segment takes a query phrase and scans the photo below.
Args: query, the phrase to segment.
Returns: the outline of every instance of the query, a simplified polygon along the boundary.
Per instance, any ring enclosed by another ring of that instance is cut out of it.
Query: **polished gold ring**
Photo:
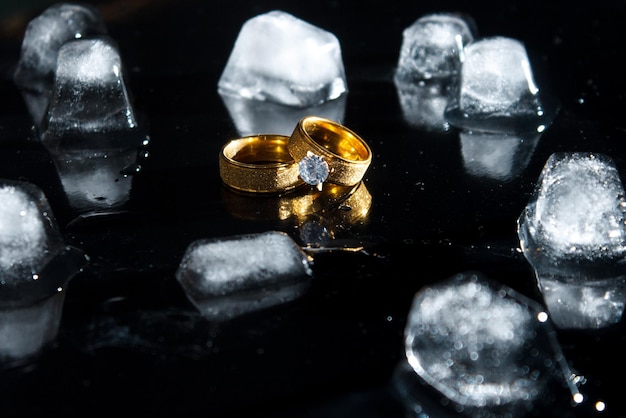
[[[371,162],[372,158],[371,149],[363,139],[353,131],[338,123],[328,119],[312,116],[301,118],[291,136],[288,146],[290,154],[298,163],[298,171],[301,179],[305,182],[316,187],[321,190],[323,183],[327,181],[338,185],[351,186],[361,181]]]
[[[282,135],[254,135],[228,141],[221,149],[219,161],[219,167],[220,177],[226,185],[238,191],[256,193],[272,193],[279,194],[288,192],[304,184],[299,175],[298,165],[290,154],[288,149],[289,137]]]

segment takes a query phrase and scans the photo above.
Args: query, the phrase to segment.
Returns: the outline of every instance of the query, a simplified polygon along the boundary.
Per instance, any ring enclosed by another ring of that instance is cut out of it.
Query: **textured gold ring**
[[[254,193],[272,193],[279,194],[288,192],[304,184],[299,175],[298,165],[290,154],[288,149],[289,137],[282,135],[254,135],[232,140],[228,142],[222,147],[219,158],[219,172],[224,183],[235,190]]]
[[[353,131],[338,123],[328,119],[312,116],[301,118],[291,136],[288,147],[291,155],[298,163],[299,174],[303,181],[321,190],[323,183],[327,181],[338,185],[351,186],[361,181],[372,160],[372,152],[367,143]]]

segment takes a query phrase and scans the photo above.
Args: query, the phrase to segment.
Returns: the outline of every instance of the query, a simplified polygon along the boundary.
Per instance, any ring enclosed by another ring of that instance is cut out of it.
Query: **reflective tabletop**
[[[36,1],[0,7],[0,178],[36,184],[44,192],[66,245],[84,252],[87,262],[66,284],[58,334],[38,352],[22,361],[0,363],[0,415],[4,417],[132,416],[393,417],[505,416],[507,409],[466,405],[414,370],[405,353],[405,336],[414,298],[458,278],[481,277],[541,312],[550,312],[534,270],[521,249],[517,222],[532,195],[548,158],[556,152],[589,152],[610,156],[622,178],[626,172],[626,82],[618,59],[624,49],[623,22],[626,2],[557,6],[535,1],[515,2],[396,1],[386,2],[329,1],[303,2],[234,0],[220,5],[195,0],[90,2],[101,12],[110,37],[117,43],[137,121],[146,138],[136,150],[111,148],[98,164],[80,164],[76,154],[54,153],[42,144],[28,106],[13,78],[27,23],[54,2]],[[346,96],[314,110],[316,115],[338,120],[365,140],[372,151],[372,162],[359,185],[324,189],[320,194],[307,188],[279,196],[235,192],[221,182],[218,157],[226,142],[251,134],[290,134],[305,111],[273,104],[242,103],[218,95],[217,84],[242,25],[251,17],[280,9],[335,34],[340,42],[348,89]],[[540,132],[500,136],[448,126],[441,118],[441,98],[425,90],[409,96],[393,83],[404,29],[425,14],[450,11],[472,17],[479,37],[507,36],[524,42],[538,88],[559,105],[552,121]],[[537,364],[555,371],[539,397],[510,416],[617,417],[626,415],[620,380],[626,371],[623,355],[626,344],[622,314],[625,301],[623,282],[617,279],[595,302],[608,299],[619,315],[609,325],[574,328],[554,326],[548,318],[549,332],[537,331],[529,345],[551,354]],[[196,240],[220,240],[277,230],[291,238],[311,263],[310,287],[287,287],[267,304],[249,308],[249,301],[226,300],[224,307],[243,314],[225,318],[208,315],[177,280],[177,271],[188,246]],[[590,315],[582,297],[566,315]],[[0,311],[0,328],[13,326],[6,309]],[[583,397],[579,404],[571,397],[579,392]]]

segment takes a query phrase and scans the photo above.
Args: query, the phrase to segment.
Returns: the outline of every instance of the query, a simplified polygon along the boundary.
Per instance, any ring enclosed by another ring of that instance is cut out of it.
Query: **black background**
[[[26,23],[52,3],[42,2],[4,7],[0,62],[0,177],[32,181],[45,191],[68,244],[85,250],[91,263],[69,284],[59,335],[52,346],[26,366],[0,372],[0,417],[136,416],[411,417],[391,385],[392,374],[403,358],[403,329],[413,295],[426,284],[443,280],[459,272],[475,269],[540,301],[532,269],[518,250],[516,223],[547,157],[557,151],[594,151],[611,155],[621,173],[626,173],[625,93],[623,20],[626,3],[619,1],[560,6],[540,2],[368,1],[253,1],[207,2],[203,1],[94,2],[104,16],[110,36],[118,42],[136,109],[150,135],[149,155],[134,178],[129,201],[118,214],[85,220],[68,202],[46,150],[30,138],[32,122],[12,79]],[[364,245],[366,253],[331,252],[315,254],[313,288],[301,299],[223,323],[208,322],[187,300],[174,275],[186,246],[195,239],[280,230],[302,245],[299,221],[239,216],[258,203],[254,198],[233,211],[218,174],[217,156],[223,143],[239,135],[217,91],[217,82],[242,24],[251,17],[275,9],[283,10],[335,34],[340,40],[349,89],[343,123],[362,136],[373,149],[373,163],[363,179],[373,201],[366,220],[353,225],[332,225],[338,245]],[[464,167],[457,131],[430,132],[405,122],[392,77],[402,39],[402,30],[424,14],[444,11],[465,12],[475,20],[479,36],[503,35],[524,41],[539,88],[562,104],[555,121],[541,137],[526,168],[506,181],[469,174]],[[590,416],[593,400],[604,399],[608,409],[598,416],[624,416],[621,394],[626,343],[622,323],[601,331],[561,331],[558,335],[569,365],[588,379],[582,390],[590,396],[583,406],[536,412],[537,416]],[[435,399],[431,416],[445,416]]]

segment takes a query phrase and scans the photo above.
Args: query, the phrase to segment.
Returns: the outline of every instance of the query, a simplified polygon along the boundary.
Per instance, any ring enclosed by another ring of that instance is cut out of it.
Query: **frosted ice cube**
[[[126,87],[123,68],[117,45],[108,36],[67,42],[60,48],[57,62],[55,82],[46,119],[47,124],[43,139],[56,138],[61,135],[66,136],[77,133],[105,132],[131,130],[137,127],[129,93]]]
[[[507,181],[519,174],[526,168],[539,141],[541,134],[537,133],[519,134],[520,135],[467,131],[460,131],[461,150],[465,169],[471,175],[489,178],[501,181]]]
[[[518,228],[521,244],[525,255],[534,262],[548,263],[569,260],[583,265],[589,262],[623,262],[626,252],[626,202],[624,198],[624,189],[618,171],[612,159],[605,154],[584,152],[559,152],[551,155],[546,162],[538,180],[533,194],[524,210],[518,219]]]
[[[53,82],[56,69],[58,52],[62,45],[68,41],[107,33],[101,16],[95,7],[84,4],[58,3],[49,7],[42,13],[29,22],[24,35],[19,62],[14,73],[14,81],[19,88],[49,95]]]
[[[463,16],[451,13],[433,13],[421,17],[403,31],[403,39],[395,75],[396,83],[408,83],[413,84],[436,78],[447,78],[456,76],[460,68],[464,47],[474,39],[473,22],[469,23]]]
[[[327,101],[336,99],[347,92],[347,84],[339,40],[331,33],[280,10],[275,10],[253,17],[244,23],[239,33],[225,67],[218,82],[218,92],[222,95],[231,95],[263,101],[268,101],[290,106],[303,107],[318,105]]]
[[[286,233],[270,231],[264,233],[240,235],[219,239],[207,239],[195,241],[188,246],[176,273],[176,277],[192,303],[208,318],[218,320],[230,319],[243,314],[295,299],[302,294],[308,285],[312,272],[310,266],[311,259],[304,252]]]
[[[452,125],[468,129],[477,129],[487,131],[543,131],[554,115],[555,107],[545,96],[539,97],[540,90],[535,81],[531,65],[524,44],[516,39],[499,36],[476,39],[465,47],[457,93],[446,109],[445,117]]]
[[[480,412],[480,416],[522,416],[542,402],[542,390],[551,383],[571,376],[563,358],[552,328],[539,304],[507,287],[488,280],[480,274],[467,272],[421,289],[414,297],[405,330],[405,349],[407,360],[415,374],[455,405],[457,411],[462,410],[469,415]],[[408,386],[405,391],[408,396],[419,387]]]
[[[0,284],[13,284],[20,281],[31,281],[49,261],[63,250],[63,241],[45,194],[37,187],[28,183],[20,183],[7,180],[0,180],[0,271],[2,275],[0,279]]]
[[[534,192],[517,221],[520,246],[524,255],[534,269],[544,299],[554,318],[556,325],[563,328],[605,327],[619,319],[624,311],[626,274],[626,203],[623,186],[616,166],[613,160],[605,154],[585,152],[557,152],[549,157],[535,186]]]

